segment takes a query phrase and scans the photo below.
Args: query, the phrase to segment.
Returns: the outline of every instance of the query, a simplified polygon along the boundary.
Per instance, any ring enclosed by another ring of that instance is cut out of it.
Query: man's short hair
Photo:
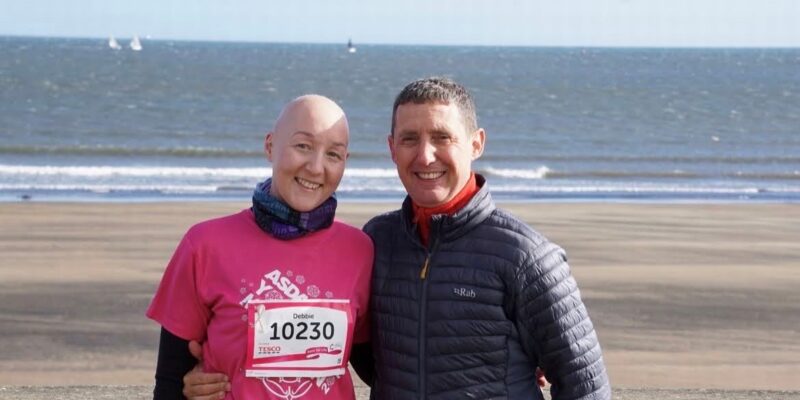
[[[417,80],[416,80],[405,86],[397,96],[394,103],[392,116],[391,133],[394,134],[396,113],[399,106],[409,103],[420,104],[430,103],[441,104],[453,104],[457,106],[463,118],[463,123],[469,134],[477,130],[477,119],[474,100],[468,90],[463,86],[448,78],[442,77],[431,77]]]

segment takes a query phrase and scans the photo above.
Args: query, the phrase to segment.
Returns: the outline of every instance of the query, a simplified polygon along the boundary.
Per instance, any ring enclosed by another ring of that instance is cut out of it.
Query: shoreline
[[[770,198],[743,198],[718,196],[696,197],[641,196],[637,197],[621,197],[609,196],[581,197],[533,196],[527,197],[503,195],[492,195],[497,204],[669,204],[682,205],[705,204],[718,204],[722,205],[733,204],[800,204],[800,195]],[[149,204],[172,203],[235,203],[250,196],[251,192],[244,193],[227,196],[170,196],[166,195],[105,197],[101,194],[95,195],[37,195],[26,193],[0,194],[0,204],[23,204],[27,203],[50,204],[67,204],[71,203],[80,204]],[[383,204],[400,205],[406,196],[395,196],[388,195],[382,196],[352,197],[346,195],[338,198],[339,204]]]
[[[507,209],[565,248],[601,342],[613,387],[652,388],[800,390],[800,344],[796,339],[800,322],[800,215],[799,204],[715,204],[565,203],[498,202],[500,207]],[[193,224],[208,218],[234,213],[249,206],[248,202],[67,203],[35,202],[0,203],[0,299],[0,385],[151,385],[159,327],[143,315],[157,285],[167,261],[184,231]],[[359,227],[372,216],[398,207],[398,202],[341,202],[338,211],[339,219]]]

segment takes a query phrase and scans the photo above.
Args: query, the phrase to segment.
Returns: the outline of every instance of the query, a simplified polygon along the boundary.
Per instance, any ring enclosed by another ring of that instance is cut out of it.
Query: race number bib
[[[344,355],[352,339],[354,324],[349,305],[349,300],[253,300],[247,305],[249,324],[247,356],[245,371],[247,377],[322,377],[345,374],[347,361]]]

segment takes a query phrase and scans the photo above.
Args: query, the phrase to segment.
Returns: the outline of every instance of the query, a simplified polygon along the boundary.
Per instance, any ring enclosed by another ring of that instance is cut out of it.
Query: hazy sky
[[[362,0],[18,0],[0,0],[0,35],[66,36],[83,37],[129,37],[135,34],[161,39],[225,40],[279,42],[344,42],[351,36],[356,43],[446,44],[561,46],[691,46],[800,47],[800,0]]]

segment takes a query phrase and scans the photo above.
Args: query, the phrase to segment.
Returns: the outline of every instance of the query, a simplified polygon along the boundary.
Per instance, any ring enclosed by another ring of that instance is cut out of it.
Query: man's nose
[[[436,161],[436,147],[429,141],[422,141],[418,150],[417,158],[417,162],[423,165],[429,165]]]

